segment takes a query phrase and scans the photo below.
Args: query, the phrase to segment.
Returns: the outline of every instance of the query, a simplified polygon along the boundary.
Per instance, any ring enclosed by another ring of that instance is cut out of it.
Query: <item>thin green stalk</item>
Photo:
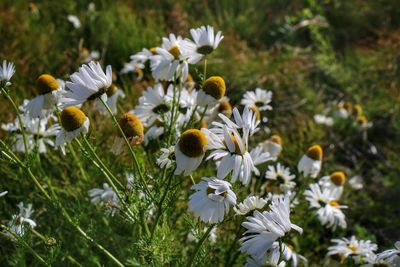
[[[101,101],[105,107],[112,118],[113,121],[115,125],[116,125],[120,132],[123,137],[123,138],[129,149],[133,159],[134,164],[144,185],[146,193],[148,193],[149,196],[151,196],[149,191],[147,183],[144,176],[142,172],[139,164],[134,151],[130,143],[122,129],[118,121],[113,113],[105,101],[101,98],[100,99]]]
[[[192,256],[191,256],[189,261],[186,267],[191,267],[193,263],[193,262],[197,255],[202,245],[207,238],[209,234],[215,225],[213,224],[209,226],[209,227],[202,237],[198,243]]]
[[[199,122],[201,126],[201,123],[203,119],[205,116],[205,114],[208,108],[208,106],[207,104],[204,108],[203,112],[202,112]]]
[[[88,177],[85,170],[84,169],[79,159],[78,158],[72,143],[70,143],[68,147],[69,147],[71,153],[74,160],[78,166],[79,169],[83,177],[86,181],[88,181]]]
[[[4,88],[1,88],[1,90],[4,95],[11,104],[15,112],[18,119],[19,124],[23,139],[23,142],[25,150],[25,154],[27,157],[29,153],[28,148],[27,142],[26,135],[24,127],[20,113],[18,108],[13,100],[8,93]]]
[[[206,79],[207,73],[207,59],[205,56],[204,62],[203,77],[203,83]]]
[[[32,247],[22,238],[9,229],[7,226],[3,225],[1,225],[1,228],[3,228],[9,233],[16,239],[26,248],[33,254],[35,258],[37,258],[40,262],[42,264],[46,266],[50,266]],[[0,232],[0,234],[6,237],[9,237],[6,233],[2,232]]]

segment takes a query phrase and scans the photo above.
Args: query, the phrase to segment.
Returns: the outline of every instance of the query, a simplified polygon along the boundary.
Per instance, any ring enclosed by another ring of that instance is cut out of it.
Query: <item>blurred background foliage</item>
[[[323,145],[325,152],[324,174],[343,168],[348,177],[359,175],[364,178],[365,188],[359,191],[348,189],[347,206],[348,229],[333,233],[322,228],[316,220],[312,222],[314,234],[299,238],[300,252],[318,267],[331,238],[355,234],[360,238],[369,238],[377,242],[381,249],[390,247],[400,236],[400,188],[399,184],[400,163],[400,0],[297,0],[221,0],[217,1],[197,0],[151,0],[47,1],[1,0],[0,5],[0,58],[15,62],[17,71],[13,79],[13,93],[19,103],[33,96],[35,79],[42,73],[50,73],[57,77],[65,79],[81,65],[79,58],[82,47],[101,52],[101,62],[112,65],[114,70],[120,70],[131,54],[159,44],[162,37],[171,32],[188,37],[189,28],[208,24],[223,32],[225,38],[209,62],[208,73],[222,75],[228,83],[228,95],[233,103],[238,103],[243,92],[259,87],[272,90],[274,111],[270,113],[268,126],[284,138],[283,162],[294,166],[307,147],[315,143]],[[76,164],[50,153],[35,170],[43,176],[50,176],[54,186],[74,215],[97,240],[122,259],[133,259],[128,263],[133,266],[140,264],[140,258],[152,259],[154,265],[165,266],[180,264],[188,250],[178,251],[173,242],[182,242],[177,239],[179,227],[190,223],[189,215],[175,225],[165,225],[165,231],[158,233],[157,245],[144,244],[136,231],[131,234],[130,227],[116,218],[106,218],[88,204],[87,189],[100,186],[102,179],[96,168],[83,158],[83,163],[92,177],[89,181],[81,181]],[[106,265],[100,253],[92,253],[93,248],[55,217],[56,211],[43,204],[43,200],[21,172],[1,163],[0,173],[1,181],[0,189],[9,190],[10,194],[0,201],[0,221],[9,220],[19,201],[32,202],[36,209],[35,216],[39,224],[37,230],[47,237],[56,237],[57,245],[48,247],[39,239],[34,239],[40,253],[46,254],[57,265],[72,265],[95,266]],[[367,118],[375,125],[368,131],[368,141],[364,140],[359,132],[350,132],[346,126],[324,127],[315,123],[312,116],[338,100],[348,100],[361,105]],[[28,251],[0,238],[0,262],[5,265],[32,266],[37,264]],[[129,98],[121,103],[125,111],[131,109],[145,84],[135,84],[129,79],[119,81]],[[106,127],[91,123],[92,140],[105,149],[112,144],[107,138],[112,134]],[[209,246],[203,254],[204,261],[224,262],[223,252]],[[11,121],[14,115],[2,99],[0,117],[2,123]],[[67,19],[68,13],[78,16],[83,26],[76,30]],[[123,175],[124,167],[116,162],[111,168]],[[223,236],[217,242],[228,242],[230,236]],[[94,3],[95,11],[88,11],[89,3]],[[378,153],[370,153],[371,144],[376,147]],[[110,153],[103,154],[113,163]],[[7,139],[7,135],[0,131],[0,137]],[[96,120],[99,115],[91,114],[91,119]],[[177,208],[186,212],[186,206]],[[188,233],[179,233],[183,239]],[[237,265],[245,258],[241,255]]]

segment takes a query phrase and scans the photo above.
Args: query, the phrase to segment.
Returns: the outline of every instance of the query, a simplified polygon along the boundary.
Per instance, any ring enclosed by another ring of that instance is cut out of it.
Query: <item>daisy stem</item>
[[[149,191],[147,183],[142,172],[139,164],[134,151],[130,143],[117,120],[115,116],[105,101],[101,98],[100,99],[100,100],[103,104],[112,118],[113,121],[115,125],[116,125],[120,132],[123,137],[123,138],[129,149],[133,159],[134,164],[138,172],[144,186],[144,188],[146,192],[149,196],[151,196]]]
[[[1,223],[0,227],[4,229],[9,233],[16,239],[26,248],[32,253],[35,258],[41,262],[41,264],[45,265],[46,266],[50,266],[32,247],[22,238],[16,234],[6,226],[2,224]],[[0,234],[8,238],[10,237],[6,234],[7,233],[2,232],[0,232]]]
[[[203,112],[202,112],[199,122],[201,127],[201,123],[204,117],[208,107],[208,106],[207,104],[204,108]]]
[[[12,157],[17,163],[28,175],[32,180],[36,186],[50,203],[55,204],[57,208],[61,211],[62,216],[78,231],[84,238],[93,244],[101,251],[113,261],[117,266],[123,267],[124,265],[117,259],[107,250],[95,241],[82,230],[79,225],[75,224],[74,222],[58,199],[54,191],[51,190],[53,197],[50,196],[38,181],[34,174],[31,172],[30,168],[23,163],[19,159],[8,147],[1,139],[0,144],[7,150],[8,156]]]
[[[202,246],[202,245],[207,238],[209,234],[215,225],[216,224],[211,224],[200,240],[195,248],[193,255],[191,256],[189,261],[186,267],[191,267],[193,263],[193,262],[197,255],[199,251]]]
[[[206,80],[207,70],[207,59],[205,56],[204,63],[203,78],[203,84],[205,80]]]
[[[24,127],[20,113],[15,103],[8,93],[4,88],[1,88],[2,93],[3,93],[6,98],[11,104],[15,112],[18,119],[19,125],[23,139],[23,141],[25,152],[25,156],[28,156],[29,153],[28,148],[27,142],[26,135]]]
[[[87,180],[88,182],[88,177],[85,170],[84,169],[79,159],[78,158],[74,148],[73,147],[72,143],[70,143],[68,147],[69,147],[71,153],[74,160],[77,164],[80,171],[82,175],[86,182]]]
[[[174,74],[173,83],[173,97],[172,102],[171,117],[170,124],[168,128],[168,137],[167,146],[169,146],[171,142],[172,134],[172,129],[174,121],[175,108],[176,92],[176,77]]]

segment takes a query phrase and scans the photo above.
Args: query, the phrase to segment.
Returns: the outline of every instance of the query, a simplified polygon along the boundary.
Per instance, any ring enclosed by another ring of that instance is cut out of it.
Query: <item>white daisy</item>
[[[107,95],[107,100],[106,102],[108,106],[114,115],[117,114],[117,102],[118,98],[125,98],[125,93],[115,85],[114,84],[110,86],[106,93]],[[97,105],[99,112],[104,115],[109,115],[106,108],[103,103],[99,102],[98,101]]]
[[[189,39],[185,39],[182,45],[185,49],[184,49],[187,54],[189,63],[191,64],[195,64],[199,61],[205,56],[213,52],[218,46],[223,37],[220,30],[214,37],[214,28],[208,25],[206,26],[202,26],[196,29],[191,29],[190,31],[193,41]]]
[[[207,149],[213,150],[207,158],[206,160],[211,159],[215,161],[220,161],[217,171],[217,177],[221,179],[225,178],[228,174],[232,172],[232,182],[235,182],[239,177],[241,182],[245,185],[249,184],[252,171],[254,168],[254,164],[250,154],[247,149],[248,147],[248,139],[246,135],[240,136],[236,129],[229,129],[225,126],[223,127],[224,133],[223,137],[218,136],[211,131],[205,128],[202,128],[202,132],[204,132],[209,142]]]
[[[19,210],[19,214],[14,214],[8,224],[9,230],[19,236],[23,236],[25,232],[25,227],[35,228],[37,226],[36,222],[31,219],[31,217],[34,211],[32,207],[32,204],[28,204],[26,208],[22,201],[18,205]]]
[[[268,104],[271,102],[272,96],[272,92],[264,89],[258,88],[256,88],[255,91],[249,91],[244,94],[240,104],[249,107],[253,107],[253,106],[257,107],[260,111],[271,110],[272,110],[272,107]]]
[[[31,100],[29,102],[26,106],[26,111],[32,119],[38,117],[43,118],[48,116],[53,113],[56,108],[59,101],[61,97],[62,91],[62,85],[52,76],[48,74],[43,74],[37,79],[36,84],[36,90],[38,91],[39,95]]]
[[[201,163],[205,153],[208,142],[206,135],[202,132],[196,129],[189,129],[182,134],[176,144],[174,149],[176,161],[177,166],[175,171],[175,175],[182,174],[186,176],[196,169]]]
[[[246,221],[241,224],[247,229],[246,236],[241,239],[243,243],[240,249],[241,252],[246,252],[253,256],[260,257],[266,253],[266,251],[270,249],[278,238],[282,237],[292,229],[302,233],[302,229],[298,226],[290,222],[290,203],[288,197],[281,195],[273,195],[271,204],[269,206],[270,210],[262,212],[254,211],[253,216],[249,216]]]
[[[235,210],[236,215],[245,215],[249,213],[254,210],[260,210],[267,204],[269,199],[260,198],[259,196],[249,196],[245,198],[244,201],[238,204],[237,207],[234,207],[234,212]]]
[[[162,148],[160,149],[162,153],[156,162],[159,167],[162,168],[167,168],[167,169],[171,166],[172,162],[172,159],[169,157],[173,156],[174,151],[174,147],[172,146],[168,147],[170,148]]]
[[[343,171],[337,171],[328,176],[325,176],[320,179],[318,183],[320,184],[322,188],[331,188],[331,189],[340,191],[339,196],[340,196],[343,190],[343,187],[346,180],[346,177]]]
[[[363,115],[359,115],[358,117],[357,115],[356,121],[359,128],[359,129],[364,130],[371,128],[373,125],[373,123],[368,121],[366,117]]]
[[[222,222],[225,214],[228,214],[230,206],[236,204],[236,197],[235,193],[231,189],[231,185],[229,182],[213,177],[204,177],[201,182],[192,186],[191,188],[198,191],[189,196],[189,210],[191,211],[204,222],[213,224],[215,223]]]
[[[298,266],[300,262],[306,263],[308,262],[306,258],[303,256],[295,252],[292,246],[288,245],[289,244],[282,243],[282,252],[284,261],[289,262],[291,262],[291,265],[289,266],[296,267]]]
[[[394,261],[392,261],[392,262],[386,259],[380,258],[378,258],[378,255],[374,255],[376,254],[369,256],[364,258],[363,261],[364,264],[360,265],[360,267],[392,267],[390,266],[396,267],[400,266],[400,260]]]
[[[322,161],[323,153],[322,148],[318,145],[314,145],[309,148],[306,153],[301,159],[298,164],[298,171],[307,177],[316,178],[320,171],[322,166]]]
[[[62,100],[62,107],[71,106],[82,104],[87,101],[96,99],[100,97],[106,102],[107,98],[106,92],[112,83],[112,71],[111,66],[106,66],[106,74],[102,69],[99,63],[92,62],[82,65],[77,72],[73,73],[70,77],[71,82],[66,82],[66,86],[69,90],[63,94],[64,98]]]
[[[198,91],[197,96],[197,104],[203,107],[208,107],[212,108],[217,105],[219,100],[223,97],[225,96],[226,90],[226,86],[225,82],[223,78],[219,76],[212,76],[203,82],[203,83],[200,90]]]
[[[369,240],[365,241],[366,240],[357,240],[354,235],[349,239],[345,238],[337,239],[332,239],[331,242],[335,244],[329,247],[327,255],[335,259],[339,259],[339,261],[343,261],[345,258],[350,257],[358,264],[360,263],[362,259],[370,257],[375,254],[375,252],[377,249],[377,245],[373,243]]]
[[[219,116],[224,123],[216,122],[211,123],[215,126],[212,131],[218,135],[223,135],[223,129],[225,124],[229,129],[235,129],[242,133],[246,136],[251,136],[255,134],[259,130],[258,126],[260,122],[257,118],[256,114],[250,109],[246,107],[244,109],[242,115],[241,115],[236,107],[233,110],[233,120],[230,119],[223,114],[219,114]]]
[[[290,169],[284,166],[279,163],[277,163],[276,167],[271,165],[269,166],[265,176],[266,179],[276,182],[282,191],[285,192],[292,190],[296,185],[297,184],[293,181],[296,177],[295,175],[290,173]]]
[[[349,182],[348,182],[351,187],[355,190],[361,190],[364,186],[363,184],[363,180],[361,176],[356,175],[349,179]]]
[[[144,136],[144,144],[147,145],[151,140],[155,140],[159,138],[163,133],[164,135],[164,128],[165,127],[161,126],[154,125],[152,126],[146,130],[146,132]]]
[[[68,21],[72,24],[75,29],[79,29],[81,27],[81,23],[78,17],[74,15],[68,15],[67,18]]]
[[[282,150],[282,141],[280,136],[278,135],[272,135],[269,139],[263,142],[262,145],[264,146],[265,150],[269,152],[272,157],[277,158],[280,154]]]
[[[314,117],[315,122],[318,124],[322,124],[328,126],[332,126],[334,122],[333,123],[333,118],[331,117],[329,117],[325,115],[319,114],[315,114]]]
[[[2,65],[2,67],[0,64],[0,83],[4,83],[6,87],[12,84],[9,82],[11,78],[14,74],[15,72],[15,66],[12,62],[8,62],[5,60],[3,60]]]
[[[62,130],[58,134],[56,138],[55,145],[57,148],[59,145],[63,153],[65,156],[65,144],[68,143],[81,134],[87,134],[89,130],[90,121],[86,116],[79,108],[72,106],[65,108],[61,113],[61,120]]]
[[[88,191],[92,203],[95,204],[106,207],[105,214],[108,215],[114,216],[115,212],[119,209],[118,199],[117,195],[110,186],[106,183],[103,184],[103,189],[99,188],[94,188]]]
[[[378,261],[384,261],[388,263],[390,267],[391,266],[400,266],[400,241],[397,241],[395,244],[395,248],[384,251],[376,255]]]
[[[278,263],[280,259],[280,247],[278,242],[273,242],[273,243],[270,248],[266,251],[266,253],[260,256],[256,256],[252,255],[245,260],[247,260],[245,265],[243,266],[248,267],[261,267],[265,266],[278,267],[282,267],[286,266],[286,263],[283,259],[278,265]]]
[[[260,175],[260,172],[256,166],[260,165],[266,162],[274,159],[270,154],[269,152],[265,151],[264,147],[260,145],[257,146],[250,151],[250,155],[253,161],[254,165],[254,167],[252,171],[258,176]]]
[[[304,194],[311,207],[317,209],[316,213],[321,224],[329,228],[333,228],[334,230],[338,226],[342,228],[346,228],[347,226],[344,215],[341,209],[346,208],[348,206],[339,205],[338,200],[341,194],[340,190],[337,190],[329,188],[322,188],[317,184],[310,184],[309,189],[305,190]]]

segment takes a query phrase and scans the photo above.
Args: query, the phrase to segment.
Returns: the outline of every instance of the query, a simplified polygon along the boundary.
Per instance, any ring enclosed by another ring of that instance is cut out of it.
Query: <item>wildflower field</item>
[[[182,0],[50,1],[1,0],[0,8],[0,266],[329,266],[400,266],[400,2],[393,0],[298,0],[252,0],[186,1]]]

